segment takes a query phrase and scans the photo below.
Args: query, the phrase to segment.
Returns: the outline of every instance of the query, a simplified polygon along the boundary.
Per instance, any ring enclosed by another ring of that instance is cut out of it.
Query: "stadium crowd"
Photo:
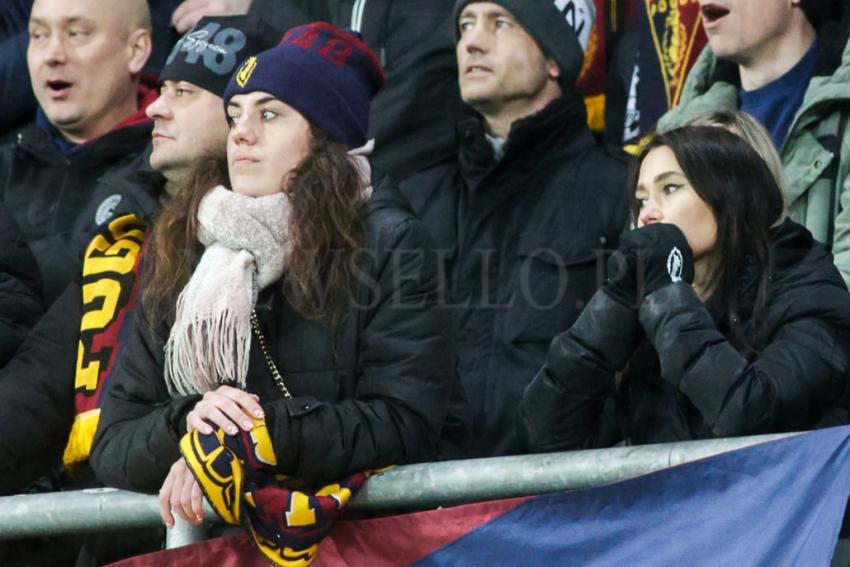
[[[13,0],[0,9],[0,85],[5,111],[0,123],[0,469],[0,496],[109,485],[159,495],[164,526],[173,526],[175,514],[199,524],[205,497],[223,517],[234,511],[225,493],[239,477],[256,487],[274,485],[281,474],[318,485],[343,479],[355,489],[371,471],[396,464],[804,430],[850,424],[850,7],[847,0],[681,0],[672,2],[592,0]],[[100,565],[159,547],[163,530],[0,544],[0,565]],[[250,507],[275,506],[273,496],[252,498]],[[287,533],[285,521],[262,529]]]

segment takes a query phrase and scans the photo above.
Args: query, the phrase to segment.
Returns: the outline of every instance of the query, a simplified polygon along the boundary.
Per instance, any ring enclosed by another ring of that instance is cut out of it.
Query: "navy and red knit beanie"
[[[369,114],[371,99],[384,84],[384,76],[378,59],[356,32],[344,31],[326,23],[314,23],[292,28],[278,45],[246,60],[231,78],[224,95],[225,107],[234,95],[261,91],[269,93],[301,113],[307,121],[323,130],[335,141],[350,147],[360,147],[368,141]]]

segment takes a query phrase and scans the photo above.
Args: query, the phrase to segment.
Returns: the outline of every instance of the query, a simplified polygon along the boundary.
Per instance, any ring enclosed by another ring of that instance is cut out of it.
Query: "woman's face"
[[[699,196],[685,176],[671,149],[665,146],[661,146],[650,151],[641,163],[638,184],[634,195],[640,204],[638,219],[638,228],[656,222],[675,224],[684,234],[697,260],[713,250],[717,240],[717,226],[713,212],[706,202]]]
[[[298,111],[266,92],[257,91],[233,96],[226,107],[230,130],[227,142],[227,152],[228,168],[233,191],[245,195],[257,197],[287,190],[289,175],[301,162],[309,150],[311,136],[309,123]]]

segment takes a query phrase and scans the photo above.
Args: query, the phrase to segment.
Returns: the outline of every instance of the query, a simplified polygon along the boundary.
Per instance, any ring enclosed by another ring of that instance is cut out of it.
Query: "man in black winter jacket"
[[[425,170],[401,185],[417,213],[424,219],[445,256],[446,298],[454,316],[459,377],[464,388],[466,423],[445,431],[444,455],[450,457],[479,457],[524,452],[516,433],[516,411],[523,391],[543,362],[548,344],[555,334],[569,327],[597,287],[597,275],[604,250],[614,247],[627,219],[624,163],[597,148],[586,124],[586,110],[575,86],[594,15],[593,2],[536,0],[458,1],[454,15],[458,33],[457,54],[461,95],[469,107],[469,117],[458,124],[457,133],[461,146],[456,160]]]
[[[379,57],[386,77],[385,85],[372,102],[370,117],[370,136],[376,140],[376,146],[370,157],[373,166],[400,179],[455,155],[457,146],[452,126],[461,116],[461,103],[456,81],[457,71],[453,50],[451,11],[454,0],[184,0],[172,18],[178,30],[188,29],[202,14],[245,13],[255,15],[279,29],[284,30],[313,21],[323,21],[361,33],[364,40]]]
[[[156,95],[154,87],[142,80],[141,73],[151,51],[150,16],[145,0],[118,1],[114,0],[35,0],[29,20],[30,42],[26,56],[33,90],[39,105],[35,122],[19,131],[14,141],[0,150],[0,200],[15,219],[39,264],[46,306],[52,303],[79,270],[82,250],[96,230],[113,217],[113,212],[131,194],[97,191],[97,181],[108,172],[126,165],[142,152],[149,141],[150,123],[144,115],[144,108]]]

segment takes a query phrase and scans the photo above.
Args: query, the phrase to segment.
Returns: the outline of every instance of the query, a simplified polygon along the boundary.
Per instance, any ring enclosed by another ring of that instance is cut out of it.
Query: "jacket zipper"
[[[365,10],[366,0],[356,0],[353,7],[352,11],[351,24],[351,29],[356,32],[360,33],[362,31],[362,27],[363,15]]]

